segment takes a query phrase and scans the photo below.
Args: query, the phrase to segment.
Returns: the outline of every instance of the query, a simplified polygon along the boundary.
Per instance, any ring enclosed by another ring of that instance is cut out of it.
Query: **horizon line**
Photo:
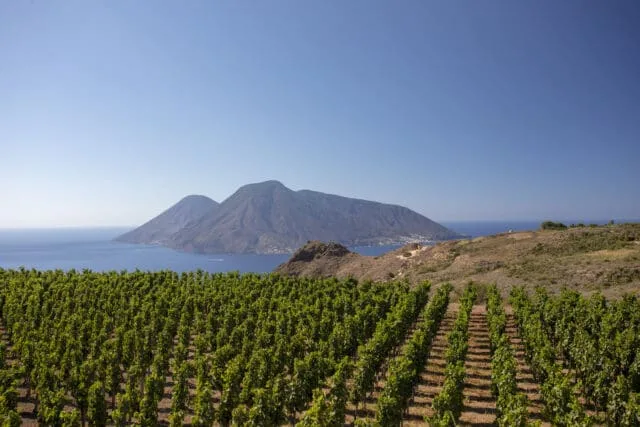
[[[603,218],[595,219],[557,218],[549,217],[543,218],[515,219],[472,219],[432,220],[440,224],[453,223],[507,223],[511,222],[516,223],[538,222],[551,221],[567,222],[567,225],[575,223],[606,223],[612,220],[616,223],[631,223],[640,222],[640,218],[613,218],[605,219]],[[39,226],[0,226],[0,231],[37,230],[66,230],[97,229],[114,229],[137,228],[144,223],[134,225],[61,225]]]

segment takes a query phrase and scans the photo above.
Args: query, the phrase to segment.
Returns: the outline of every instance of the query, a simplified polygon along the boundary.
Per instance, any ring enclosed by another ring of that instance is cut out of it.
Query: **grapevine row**
[[[491,373],[492,393],[496,398],[496,423],[501,426],[525,427],[528,423],[527,400],[525,395],[518,392],[516,376],[517,370],[516,360],[508,336],[505,331],[507,322],[502,299],[496,286],[492,285],[487,288],[487,318],[489,329],[491,356]]]
[[[471,311],[477,295],[477,289],[472,285],[468,285],[465,290],[460,300],[459,312],[452,329],[447,338],[448,342],[448,347],[445,354],[446,358],[445,379],[442,389],[434,399],[433,404],[434,415],[427,419],[430,425],[446,427],[456,425],[462,411],[463,403],[463,393],[465,374],[464,363],[468,348],[468,329]]]
[[[541,287],[536,290],[536,309],[541,312],[544,327],[561,356],[564,366],[572,370],[580,381],[581,394],[600,411],[605,415],[604,421],[610,425],[623,425],[631,423],[634,418],[640,424],[640,408],[637,403],[640,390],[640,313],[640,304],[635,296],[626,296],[618,301],[607,301],[599,293],[586,298],[574,291],[564,290],[558,297],[550,297]]]
[[[426,283],[410,294],[411,298],[406,304],[401,305],[399,310],[390,314],[384,321],[379,323],[373,336],[366,344],[358,349],[358,358],[354,370],[353,387],[351,393],[351,400],[357,407],[372,391],[376,381],[376,375],[391,352],[397,349],[411,326],[415,321],[427,301],[430,284]]]
[[[17,410],[18,393],[16,387],[18,373],[14,367],[8,365],[6,358],[8,350],[5,343],[0,343],[0,420],[4,426],[16,427],[21,424],[21,420]]]
[[[436,294],[424,311],[424,320],[407,343],[403,355],[393,360],[389,369],[389,375],[382,395],[379,399],[376,412],[376,420],[379,425],[389,426],[394,425],[400,425],[404,410],[413,393],[414,388],[420,374],[424,368],[434,338],[448,306],[451,286],[447,284],[439,288]]]
[[[349,396],[347,382],[353,371],[353,363],[349,358],[345,357],[341,362],[338,367],[330,382],[331,387],[328,393],[324,394],[321,388],[314,390],[313,402],[298,425],[302,427],[325,427],[336,426],[344,424],[346,407]]]
[[[563,373],[561,365],[557,363],[555,351],[544,327],[541,317],[541,313],[537,311],[523,288],[513,288],[510,300],[513,307],[520,334],[524,342],[527,358],[536,379],[541,383],[541,393],[545,406],[544,411],[545,415],[554,425],[565,426],[576,426],[591,425],[593,421],[585,412],[584,408],[578,400],[576,387],[570,381],[569,377]]]
[[[373,358],[365,356],[354,365],[349,359],[343,359],[336,372],[329,382],[331,387],[328,393],[324,394],[321,389],[315,389],[313,403],[301,421],[302,426],[325,426],[338,425],[344,423],[346,405],[348,401],[349,394],[346,382],[353,375],[354,368],[359,374],[360,382],[355,382],[356,386],[364,387],[362,379],[366,377],[367,372],[376,372],[375,364],[379,361]],[[395,310],[388,315],[386,319],[378,323],[373,337],[363,346],[358,350],[358,356],[376,354],[386,354],[394,349],[402,338],[401,333],[409,328],[426,302],[430,286],[427,282],[418,287],[412,297],[408,296],[406,304],[398,304]],[[352,390],[351,396],[357,393],[357,389]],[[370,363],[365,364],[363,360]]]

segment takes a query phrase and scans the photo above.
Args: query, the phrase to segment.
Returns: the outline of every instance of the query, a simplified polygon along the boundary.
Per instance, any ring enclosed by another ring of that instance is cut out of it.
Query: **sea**
[[[50,269],[108,271],[137,270],[149,271],[170,270],[181,272],[200,269],[210,272],[226,272],[231,271],[265,273],[269,272],[288,259],[290,255],[220,254],[196,254],[181,252],[159,246],[127,244],[112,241],[117,236],[131,229],[129,228],[59,228],[57,229],[0,229],[0,268],[9,269],[21,268],[46,270]],[[476,237],[490,235],[511,230],[516,231],[533,230],[539,227],[540,221],[466,221],[464,222],[441,222],[447,227],[469,237]],[[400,247],[395,245],[379,246],[354,247],[349,249],[364,255],[376,256]]]

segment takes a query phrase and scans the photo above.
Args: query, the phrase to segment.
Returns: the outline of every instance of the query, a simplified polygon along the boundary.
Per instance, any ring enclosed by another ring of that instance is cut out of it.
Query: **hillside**
[[[345,197],[307,190],[293,191],[276,180],[242,186],[215,209],[209,211],[201,217],[184,224],[182,228],[173,231],[161,243],[174,249],[200,253],[290,253],[310,240],[332,240],[347,245],[385,244],[402,242],[449,239],[460,236],[441,225],[413,211],[404,207]],[[149,243],[141,240],[137,243]]]
[[[166,244],[173,235],[191,222],[198,220],[205,215],[216,211],[219,205],[217,202],[205,196],[197,195],[190,195],[182,199],[177,203],[159,215],[139,227],[116,238],[116,241],[131,243],[158,244]]]
[[[378,257],[370,257],[348,252],[333,251],[325,254],[322,242],[312,242],[301,249],[287,262],[279,266],[275,271],[286,275],[321,277],[337,276],[378,281],[394,278],[404,278],[415,283],[426,279],[436,283],[448,281],[461,286],[471,280],[486,283],[496,283],[505,292],[517,284],[541,284],[556,290],[564,286],[586,292],[599,289],[608,295],[615,296],[626,291],[640,292],[640,223],[592,228],[576,228],[560,231],[539,231],[508,233],[468,240],[458,240],[439,243],[434,246],[409,245]],[[307,254],[301,258],[300,253]]]

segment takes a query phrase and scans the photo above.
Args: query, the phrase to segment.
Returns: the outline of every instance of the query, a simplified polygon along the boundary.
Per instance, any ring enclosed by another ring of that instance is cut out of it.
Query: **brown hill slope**
[[[537,231],[499,234],[494,236],[444,242],[433,246],[409,245],[378,257],[363,256],[344,250],[327,250],[320,242],[311,242],[302,248],[287,262],[279,266],[275,271],[287,275],[352,277],[377,281],[401,278],[414,282],[429,280],[435,283],[447,281],[460,285],[471,280],[486,283],[496,282],[505,292],[516,284],[541,285],[556,289],[566,286],[586,292],[600,290],[610,296],[616,296],[624,292],[640,293],[640,224],[623,224],[593,228],[576,228],[560,231]]]

